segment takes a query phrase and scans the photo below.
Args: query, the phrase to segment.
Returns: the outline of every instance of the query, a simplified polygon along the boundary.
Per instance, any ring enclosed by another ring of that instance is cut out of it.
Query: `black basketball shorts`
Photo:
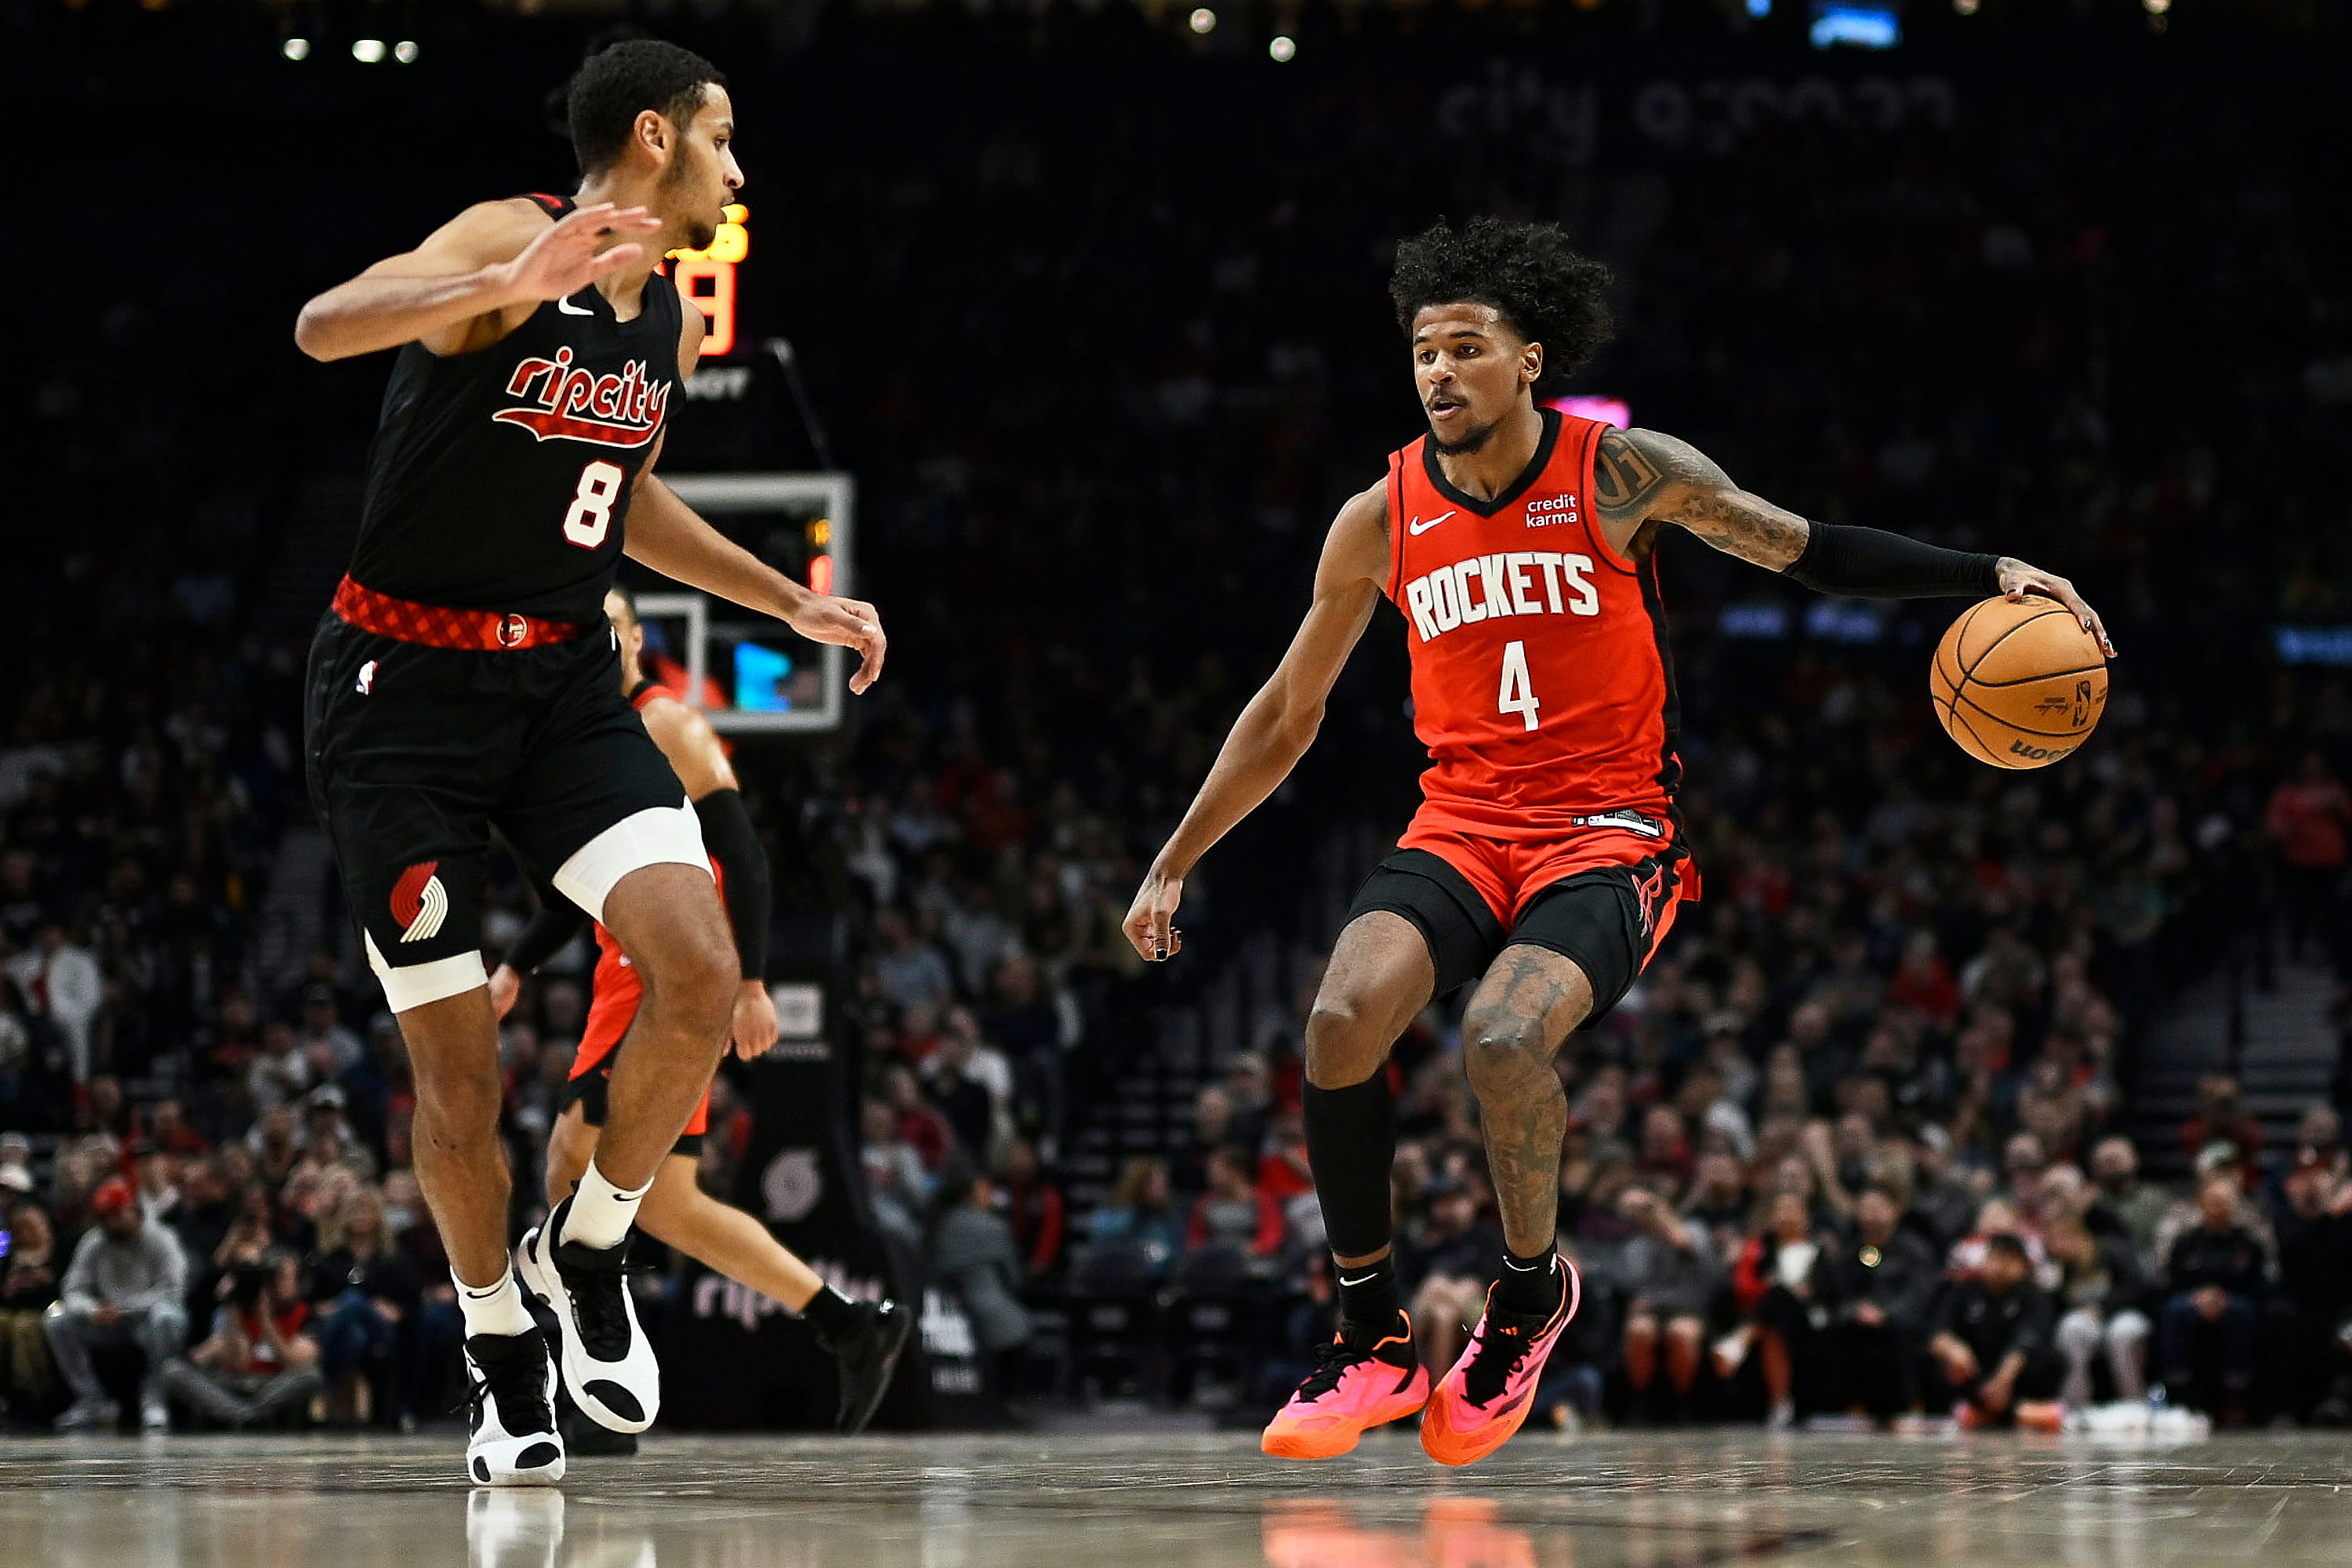
[[[601,921],[605,897],[624,875],[645,865],[676,862],[709,869],[698,825],[677,778],[622,691],[617,653],[608,628],[553,646],[480,652],[435,647],[375,635],[328,614],[313,640],[306,692],[305,731],[309,795],[334,846],[350,908],[393,1011],[403,1012],[484,984],[480,908],[493,828],[532,871]]]
[[[1596,1025],[1622,1000],[1670,928],[1683,895],[1682,851],[1675,846],[1629,862],[1578,869],[1530,894],[1515,920],[1507,926],[1465,875],[1438,855],[1423,848],[1400,848],[1384,858],[1360,889],[1347,914],[1348,923],[1374,910],[1397,913],[1414,924],[1426,944],[1437,976],[1433,995],[1441,999],[1483,976],[1506,946],[1528,944],[1568,956],[1583,972],[1592,987],[1594,1004],[1582,1026]]]

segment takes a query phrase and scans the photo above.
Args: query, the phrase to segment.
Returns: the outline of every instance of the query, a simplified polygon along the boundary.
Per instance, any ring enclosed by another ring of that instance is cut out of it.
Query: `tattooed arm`
[[[2013,558],[1948,551],[1874,529],[1813,523],[1737,486],[1720,467],[1686,442],[1654,431],[1611,429],[1603,433],[1595,459],[1594,509],[1610,545],[1626,555],[1643,549],[1658,525],[1681,526],[1714,547],[1824,593],[1878,597],[1984,596],[1998,593],[2016,601],[2036,594],[2063,603],[2110,656],[2116,651],[2098,617],[2067,579]]]

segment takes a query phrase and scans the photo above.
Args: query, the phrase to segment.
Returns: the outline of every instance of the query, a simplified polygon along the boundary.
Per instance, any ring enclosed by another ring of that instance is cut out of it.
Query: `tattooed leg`
[[[1559,1171],[1567,1115],[1566,1095],[1551,1063],[1559,1047],[1592,1008],[1591,981],[1572,960],[1545,949],[1517,943],[1506,947],[1480,983],[1465,1013],[1463,1032],[1465,1067],[1480,1107],[1491,1173],[1508,1247],[1519,1258],[1547,1251],[1556,1244]]]

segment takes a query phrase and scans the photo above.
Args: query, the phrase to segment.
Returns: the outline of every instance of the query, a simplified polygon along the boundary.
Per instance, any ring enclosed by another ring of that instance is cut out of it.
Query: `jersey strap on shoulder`
[[[539,205],[552,218],[560,220],[574,209],[576,205],[572,198],[541,192],[525,193],[524,198]]]

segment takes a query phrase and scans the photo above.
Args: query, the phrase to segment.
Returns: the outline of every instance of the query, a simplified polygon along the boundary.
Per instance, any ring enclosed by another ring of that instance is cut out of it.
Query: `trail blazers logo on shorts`
[[[404,943],[429,940],[441,930],[449,906],[445,886],[437,876],[437,859],[411,865],[394,884],[389,902],[394,920],[404,930],[399,941]]]
[[[572,350],[560,347],[552,359],[528,356],[519,363],[504,390],[536,405],[499,409],[490,418],[528,428],[538,440],[566,439],[624,448],[639,448],[650,443],[661,427],[672,384],[651,374],[645,360],[632,360],[620,374],[599,374],[572,363]]]

